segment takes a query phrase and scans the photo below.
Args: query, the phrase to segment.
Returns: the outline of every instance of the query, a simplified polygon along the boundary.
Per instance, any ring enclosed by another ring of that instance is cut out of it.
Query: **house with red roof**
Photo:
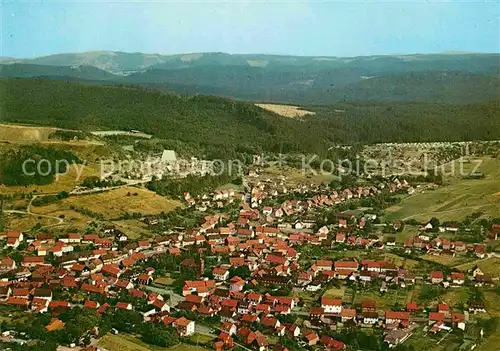
[[[120,276],[121,272],[120,268],[116,265],[112,264],[104,264],[101,270],[101,272],[105,275],[111,276],[116,278]]]
[[[0,260],[0,271],[5,272],[12,270],[16,268],[16,263],[12,258],[8,257],[5,257]]]
[[[333,262],[329,260],[317,260],[315,264],[316,270],[319,271],[332,270],[333,264]]]
[[[84,304],[85,309],[86,308],[95,309],[99,308],[100,305],[99,302],[90,300],[86,300]]]
[[[116,308],[130,310],[132,310],[132,305],[130,303],[122,302],[117,302],[116,304]]]
[[[446,316],[448,316],[450,313],[450,306],[448,304],[444,303],[440,303],[439,305],[438,303],[438,312],[444,314]]]
[[[180,317],[173,322],[172,325],[173,326],[177,329],[178,333],[182,336],[188,336],[194,334],[195,330],[195,322],[187,319],[184,317]]]
[[[336,261],[334,264],[334,265],[335,270],[345,269],[349,270],[356,271],[359,269],[359,264],[358,262],[354,260],[355,261]]]
[[[453,284],[458,285],[463,285],[465,282],[465,274],[460,272],[452,272],[450,276],[451,276],[451,280]]]
[[[229,287],[230,292],[238,292],[242,291],[246,283],[246,281],[237,276],[234,276],[230,281],[230,289]]]
[[[431,283],[434,284],[439,284],[443,282],[444,278],[444,273],[441,271],[432,271],[430,275]]]
[[[336,340],[329,336],[324,336],[320,338],[319,343],[325,347],[326,349],[335,350],[335,351],[340,350],[344,350],[348,347],[345,344],[337,340]]]
[[[430,312],[429,315],[429,323],[444,322],[445,318],[445,317],[444,313],[436,312]]]
[[[323,296],[321,299],[321,306],[324,310],[325,315],[326,314],[340,314],[342,310],[342,300],[340,299],[325,297]]]
[[[225,268],[219,267],[215,267],[212,269],[212,273],[213,275],[215,280],[224,281],[228,279],[229,275],[229,270]]]
[[[404,322],[408,322],[410,318],[410,313],[408,312],[402,312],[386,311],[385,316],[385,320],[386,324],[398,324]]]

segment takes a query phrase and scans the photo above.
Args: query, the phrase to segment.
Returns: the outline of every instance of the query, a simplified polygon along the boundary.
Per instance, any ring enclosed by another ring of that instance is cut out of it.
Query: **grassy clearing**
[[[412,238],[418,234],[418,226],[406,225],[405,226],[401,232],[397,232],[396,234],[384,234],[384,240],[388,238],[389,237],[395,237],[397,243],[402,244],[408,240]]]
[[[322,296],[329,297],[337,297],[343,299],[345,294],[346,288],[346,287],[342,285],[341,287],[333,287],[325,291],[324,295]]]
[[[463,264],[468,264],[466,263],[470,261],[470,258],[463,256],[456,256],[454,257],[450,255],[438,255],[440,256],[425,254],[420,256],[421,258],[426,260],[429,261],[452,267]]]
[[[170,277],[164,276],[163,277],[159,277],[156,279],[154,281],[155,284],[166,285],[166,286],[171,285],[174,281],[174,279]]]
[[[468,288],[464,287],[459,287],[461,288],[453,288],[449,290],[438,298],[440,302],[444,302],[451,306],[452,307],[457,305],[461,303],[461,302],[464,303],[468,301],[470,294],[470,292]]]
[[[206,351],[207,349],[200,346],[196,346],[187,344],[180,344],[173,347],[164,350],[175,351]]]
[[[469,180],[463,179],[457,176],[448,178],[449,184],[433,191],[425,191],[406,198],[399,204],[387,209],[388,214],[387,219],[415,219],[421,221],[425,221],[434,216],[443,221],[450,220],[460,220],[467,215],[473,212],[483,212],[494,217],[500,216],[500,160],[491,158],[481,158],[482,163],[478,171],[485,174],[485,179]],[[468,166],[472,171],[472,163],[463,168],[466,170]]]
[[[397,265],[398,266],[402,266],[403,268],[410,269],[416,267],[419,263],[420,262],[410,259],[406,259],[399,256],[395,254],[389,253],[384,253],[383,255],[385,260],[390,261]]]
[[[56,220],[54,219],[38,217],[32,215],[16,214],[9,214],[5,213],[3,217],[4,219],[4,229],[7,231],[24,231],[22,232],[28,231],[34,227],[38,222],[43,226],[50,225],[56,223]]]
[[[104,192],[85,195],[72,196],[47,206],[37,207],[33,209],[38,213],[53,215],[59,211],[64,210],[70,210],[72,206],[77,209],[84,209],[103,214],[106,219],[118,218],[122,214],[126,212],[130,213],[137,212],[145,214],[153,214],[170,211],[174,209],[178,206],[182,206],[181,202],[166,198],[144,188],[128,187],[124,187]]]
[[[130,239],[134,240],[144,238],[151,236],[151,233],[146,224],[138,220],[121,220],[111,222],[120,230],[127,235]]]
[[[131,335],[124,334],[116,335],[108,334],[99,340],[98,345],[108,351],[133,351],[162,350],[168,350],[167,348],[163,348],[150,345],[144,343],[137,338]]]
[[[486,291],[485,290],[484,295],[485,306],[488,314],[493,317],[500,317],[500,304],[499,306],[498,301],[500,298],[500,293],[499,293],[495,291]]]
[[[157,351],[203,351],[208,350],[202,347],[184,344],[180,344],[170,348],[165,348],[147,344],[143,342],[138,338],[132,335],[126,334],[112,335],[114,334],[108,334],[99,340],[98,345],[104,349],[108,351],[146,351],[150,350]],[[202,336],[200,336],[199,343],[200,341]]]
[[[0,124],[0,140],[32,142],[48,140],[51,134],[58,130],[57,128],[28,126],[18,125],[4,124]]]
[[[408,302],[410,302],[410,296],[409,291],[405,290],[390,290],[383,294],[377,291],[355,291],[353,305],[359,305],[365,300],[372,300],[376,301],[377,305],[377,310],[388,310],[392,308],[396,303],[403,306]]]
[[[490,335],[485,335],[486,339],[474,350],[481,351],[497,351],[499,350],[500,340],[500,330],[497,330],[496,332]]]
[[[227,184],[223,185],[222,185],[216,188],[216,190],[219,190],[232,189],[236,192],[242,192],[244,191],[244,187],[242,185],[238,185],[230,183]]]
[[[500,272],[499,273],[500,263],[500,258],[493,257],[490,258],[479,260],[455,266],[454,268],[458,269],[462,271],[466,271],[476,266],[477,265],[485,274],[489,274],[494,276],[498,276]]]
[[[205,344],[212,343],[212,341],[215,339],[209,336],[196,333],[195,334],[189,337],[189,339],[193,342],[201,344]]]
[[[315,113],[310,111],[304,110],[297,106],[286,105],[272,104],[257,104],[255,105],[264,109],[275,113],[283,117],[296,118],[302,117],[308,115],[314,115]]]

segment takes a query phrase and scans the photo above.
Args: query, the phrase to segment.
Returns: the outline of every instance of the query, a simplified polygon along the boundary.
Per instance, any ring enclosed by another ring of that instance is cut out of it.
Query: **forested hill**
[[[188,143],[208,144],[244,150],[281,150],[310,151],[327,148],[327,134],[317,123],[305,123],[292,119],[284,118],[248,103],[212,96],[182,96],[136,87],[126,87],[94,85],[55,80],[39,79],[0,79],[1,117],[3,122],[16,122],[84,130],[84,131],[104,129],[115,130],[128,130],[137,129],[163,139],[179,140]]]
[[[328,106],[308,106],[317,113],[300,120],[281,117],[261,109],[249,103],[211,96],[196,96],[188,97],[135,87],[94,85],[43,79],[0,79],[0,122],[26,123],[84,130],[111,129],[129,130],[135,129],[152,134],[157,138],[180,141],[186,144],[202,146],[214,151],[219,157],[231,156],[238,152],[248,153],[263,150],[278,152],[312,152],[323,154],[332,144],[359,142],[366,143],[400,141],[456,141],[461,140],[500,139],[500,111],[498,100],[465,105],[389,102],[350,102]]]
[[[76,78],[86,80],[108,80],[117,78],[115,75],[95,67],[87,65],[71,66],[50,66],[30,64],[22,64],[14,63],[16,64],[0,65],[0,77],[5,78],[12,78],[49,77],[57,77]]]
[[[171,55],[151,55],[139,53],[103,52],[90,52],[78,54],[62,54],[30,59],[0,59],[0,77],[49,77],[58,81],[68,76],[73,80],[92,81],[96,83],[132,84],[185,94],[207,94],[252,101],[261,101],[303,104],[331,104],[347,101],[365,100],[378,101],[413,101],[439,103],[462,104],[486,101],[500,96],[500,54],[442,54],[367,56],[345,58],[337,57],[311,57],[268,55],[232,55],[224,53],[206,53]]]

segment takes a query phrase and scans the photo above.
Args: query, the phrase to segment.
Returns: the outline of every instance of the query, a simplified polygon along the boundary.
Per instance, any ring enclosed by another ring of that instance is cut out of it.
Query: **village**
[[[458,339],[470,350],[485,332],[479,325],[488,317],[488,304],[481,290],[498,291],[498,276],[482,270],[478,263],[500,257],[486,244],[496,241],[500,231],[499,222],[481,230],[485,240],[480,242],[466,242],[454,239],[460,232],[469,233],[472,226],[457,222],[440,223],[435,217],[424,223],[413,223],[396,220],[383,224],[373,204],[391,202],[392,196],[406,196],[428,186],[394,178],[336,190],[324,185],[287,185],[284,176],[277,179],[259,179],[254,171],[247,177],[241,189],[223,189],[199,196],[183,195],[188,210],[207,213],[199,227],[165,229],[157,218],[151,217],[145,219],[156,235],[148,240],[133,241],[112,225],[94,234],[74,233],[56,237],[49,232],[29,236],[21,232],[6,232],[0,238],[4,246],[0,267],[0,308],[14,320],[26,314],[47,314],[52,317],[45,328],[48,333],[62,329],[65,323],[57,317],[71,309],[90,309],[101,315],[123,310],[139,314],[143,323],[161,324],[174,329],[185,343],[193,342],[193,336],[205,338],[204,347],[217,350],[289,350],[303,348],[314,350],[382,349],[369,343],[378,342],[383,349],[400,348],[411,343],[413,335],[426,335],[426,342],[441,343]],[[97,350],[100,332],[93,328],[65,346]],[[3,320],[1,339],[24,343],[23,334]],[[435,257],[473,263],[466,269],[457,269],[438,262]],[[467,300],[449,304],[440,297],[459,290]],[[354,346],[342,335],[350,335]],[[364,343],[356,332],[366,336]],[[124,332],[113,327],[115,333]]]

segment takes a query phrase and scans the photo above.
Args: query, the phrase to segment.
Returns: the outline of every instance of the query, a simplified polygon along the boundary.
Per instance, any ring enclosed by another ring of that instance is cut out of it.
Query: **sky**
[[[0,0],[1,21],[0,56],[17,57],[36,57],[50,54],[101,50],[169,54],[200,52],[255,53],[318,56],[357,56],[361,55],[431,53],[451,51],[484,52],[500,52],[500,0],[457,1],[453,0],[341,1],[238,1],[234,0],[218,1],[150,1],[73,1]]]

